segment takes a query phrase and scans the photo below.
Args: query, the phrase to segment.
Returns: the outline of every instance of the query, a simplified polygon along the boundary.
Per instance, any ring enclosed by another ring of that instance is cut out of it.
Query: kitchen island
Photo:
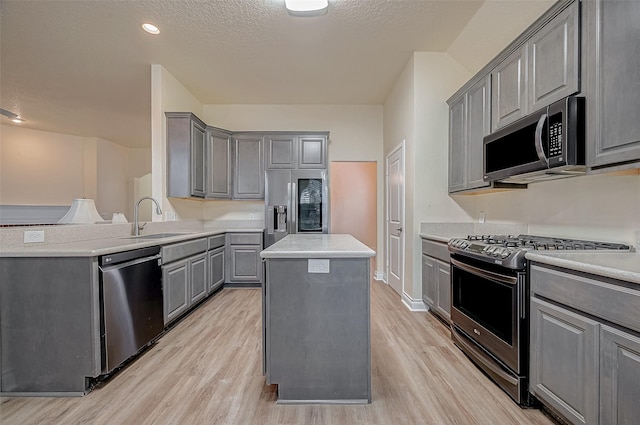
[[[261,252],[261,257],[266,260],[266,277],[263,288],[263,370],[268,384],[278,384],[278,403],[371,403],[370,321],[370,259],[376,253],[350,235],[326,234],[292,234]]]

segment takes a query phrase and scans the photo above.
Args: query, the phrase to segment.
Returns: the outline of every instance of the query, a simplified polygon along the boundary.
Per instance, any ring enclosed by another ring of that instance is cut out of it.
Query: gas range
[[[495,264],[511,269],[518,270],[525,269],[526,265],[525,255],[527,251],[534,250],[559,251],[592,250],[630,250],[631,246],[615,243],[557,238],[522,234],[517,236],[511,235],[472,235],[464,239],[453,239],[449,241],[449,251],[474,258],[478,260]]]

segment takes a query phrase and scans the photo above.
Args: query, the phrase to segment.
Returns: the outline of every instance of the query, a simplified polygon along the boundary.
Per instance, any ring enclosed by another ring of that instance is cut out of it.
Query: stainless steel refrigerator
[[[326,170],[284,170],[266,170],[265,189],[265,247],[269,246],[291,233],[328,233],[329,227],[329,212],[327,174]]]

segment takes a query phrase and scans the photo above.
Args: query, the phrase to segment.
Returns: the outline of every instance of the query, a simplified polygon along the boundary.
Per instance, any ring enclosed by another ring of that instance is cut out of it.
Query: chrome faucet
[[[148,199],[154,202],[156,206],[156,212],[159,216],[163,213],[157,200],[151,197],[141,197],[137,202],[134,209],[134,220],[135,218],[134,226],[135,236],[139,236],[141,231],[147,223],[145,222],[141,227],[139,224],[138,212],[141,201]]]

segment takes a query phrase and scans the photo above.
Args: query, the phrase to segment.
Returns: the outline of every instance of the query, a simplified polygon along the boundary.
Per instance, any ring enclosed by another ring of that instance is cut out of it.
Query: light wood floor
[[[538,410],[522,409],[478,370],[470,362],[452,343],[447,328],[428,313],[412,313],[401,304],[400,298],[388,285],[372,281],[372,404],[352,406],[323,405],[291,406],[276,405],[276,386],[266,386],[261,367],[261,302],[259,289],[224,289],[165,335],[152,348],[105,384],[81,398],[0,398],[0,424],[243,424],[349,424],[436,424],[481,425],[520,424],[550,425],[551,421]]]

